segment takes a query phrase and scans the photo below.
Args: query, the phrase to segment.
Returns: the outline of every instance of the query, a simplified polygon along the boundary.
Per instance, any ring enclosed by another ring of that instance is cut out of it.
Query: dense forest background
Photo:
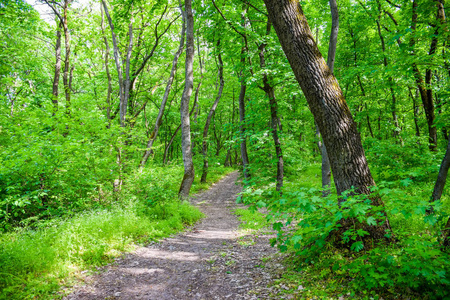
[[[169,232],[200,218],[198,211],[176,198],[187,199],[190,190],[180,183],[193,174],[183,157],[189,144],[195,172],[193,192],[203,188],[233,168],[240,168],[245,189],[240,199],[253,207],[268,207],[267,221],[279,232],[274,245],[293,253],[291,265],[339,290],[343,281],[352,293],[378,293],[388,298],[399,294],[440,299],[448,296],[450,261],[448,250],[449,191],[443,188],[449,163],[448,151],[450,123],[450,32],[446,13],[450,5],[441,0],[406,1],[396,0],[338,1],[339,23],[333,71],[355,122],[376,187],[371,188],[372,198],[351,189],[343,192],[328,183],[322,184],[322,156],[324,147],[310,107],[286,57],[263,0],[196,1],[192,3],[193,25],[182,2],[158,0],[152,1],[126,0],[78,2],[42,0],[41,4],[52,10],[46,22],[32,6],[21,0],[1,0],[0,5],[0,209],[0,256],[2,297],[11,297],[12,290],[17,289],[33,270],[40,274],[46,267],[31,264],[32,235],[46,228],[66,228],[59,223],[66,219],[110,214],[102,220],[84,219],[83,224],[135,219],[135,226],[146,220],[168,220]],[[325,58],[330,57],[329,46],[334,26],[328,1],[301,2],[317,47]],[[347,226],[345,220],[377,227],[383,218],[390,220],[385,239],[369,239],[373,233],[364,226]],[[98,264],[107,246],[98,245],[92,252],[76,249],[78,262]],[[149,229],[143,226],[128,234],[136,239],[144,237]],[[190,120],[190,141],[186,145],[186,123],[180,122],[180,106],[183,121]],[[193,55],[193,80],[187,75],[189,55]],[[54,288],[32,290],[38,295],[54,292]],[[56,261],[60,257],[45,250],[38,250]],[[370,201],[374,197],[383,201],[382,209]],[[190,83],[192,96],[185,94]],[[57,278],[68,272],[60,269]]]

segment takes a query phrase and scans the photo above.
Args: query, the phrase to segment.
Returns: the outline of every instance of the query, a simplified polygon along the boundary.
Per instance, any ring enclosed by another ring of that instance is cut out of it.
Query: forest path
[[[135,252],[126,255],[105,268],[99,274],[91,276],[87,281],[87,285],[76,288],[65,300],[86,299],[204,299],[280,299],[280,296],[270,296],[277,292],[274,288],[267,288],[268,284],[281,275],[284,267],[274,259],[263,259],[275,254],[277,250],[269,245],[269,239],[274,236],[270,231],[259,235],[238,231],[239,221],[231,211],[242,206],[235,203],[237,195],[242,189],[236,184],[238,173],[234,172],[215,184],[210,189],[194,196],[191,202],[199,207],[206,217],[186,232],[163,240],[161,242],[138,248]]]

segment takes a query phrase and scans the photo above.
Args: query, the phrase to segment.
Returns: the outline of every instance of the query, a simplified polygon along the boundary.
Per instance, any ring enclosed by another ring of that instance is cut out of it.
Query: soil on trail
[[[264,259],[276,253],[276,249],[269,246],[269,239],[274,236],[269,232],[257,235],[241,233],[238,229],[239,221],[231,211],[237,207],[236,198],[241,189],[236,183],[238,173],[234,172],[215,184],[208,190],[194,197],[191,202],[198,206],[206,216],[203,220],[185,232],[154,244],[138,248],[135,252],[128,254],[102,269],[100,273],[89,278],[86,285],[77,287],[74,292],[64,299],[70,300],[79,299],[235,299],[280,299],[275,289],[268,286],[274,279],[281,276],[284,267],[274,259]]]

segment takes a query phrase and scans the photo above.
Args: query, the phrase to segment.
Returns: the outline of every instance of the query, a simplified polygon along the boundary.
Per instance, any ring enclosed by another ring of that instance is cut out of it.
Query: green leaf
[[[369,216],[366,221],[368,225],[373,225],[373,226],[377,225],[376,219],[372,216]]]
[[[353,243],[351,246],[351,250],[358,252],[362,250],[364,247],[363,242],[361,241],[360,241]]]

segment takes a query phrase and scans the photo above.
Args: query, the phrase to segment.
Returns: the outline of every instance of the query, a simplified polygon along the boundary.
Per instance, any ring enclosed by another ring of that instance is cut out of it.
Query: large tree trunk
[[[354,188],[356,193],[371,195],[370,187],[376,185],[370,172],[357,128],[337,81],[326,64],[315,42],[305,16],[298,1],[284,0],[264,0],[271,20],[275,29],[283,49],[294,73],[301,87],[321,133],[328,153],[337,191],[340,196],[342,192]],[[360,224],[370,235],[371,239],[385,239],[386,230],[389,226],[387,219],[378,225],[372,226]],[[372,204],[377,205],[382,205],[381,200],[372,196]],[[340,202],[344,201],[341,197]]]
[[[278,134],[278,127],[279,121],[277,113],[278,107],[273,86],[269,82],[269,77],[267,73],[263,71],[263,89],[266,95],[269,100],[269,104],[271,113],[271,119],[272,135],[275,147],[277,159],[277,178],[276,190],[280,192],[283,185],[284,169],[284,164],[282,152],[281,143]],[[260,65],[262,70],[266,69],[265,56],[265,50],[266,44],[264,43],[259,46],[259,51]],[[266,32],[266,36],[270,34],[271,25],[268,20]]]
[[[224,86],[223,69],[223,64],[222,57],[220,51],[221,51],[220,44],[220,38],[217,43],[218,59],[218,71],[219,79],[220,83],[218,93],[214,103],[211,107],[204,127],[203,134],[202,148],[203,160],[203,167],[201,179],[202,183],[206,182],[208,171],[208,155],[207,153],[208,149],[208,145],[207,140],[209,127],[211,122],[211,120],[214,114],[218,104],[221,98]]]
[[[54,77],[53,82],[52,98],[53,108],[53,116],[55,115],[58,110],[58,99],[59,91],[58,93],[61,64],[61,23],[60,21],[56,32],[55,57],[55,60],[56,58]]]
[[[195,176],[192,156],[189,111],[189,103],[193,88],[193,70],[194,48],[194,38],[193,34],[194,30],[192,7],[192,0],[185,0],[186,32],[186,51],[185,74],[185,86],[181,101],[180,110],[181,120],[182,142],[182,150],[184,166],[184,176],[181,183],[178,195],[179,199],[188,199],[190,190]]]
[[[186,30],[185,19],[184,13],[181,6],[180,8],[183,22],[182,23],[182,28],[181,32],[179,48],[175,54],[173,59],[171,72],[167,83],[165,91],[158,114],[154,126],[153,131],[151,132],[149,140],[147,144],[147,149],[144,154],[141,160],[140,164],[140,168],[143,168],[149,157],[153,153],[152,148],[153,144],[156,139],[159,129],[160,125],[162,124],[162,120],[166,105],[172,85],[175,75],[177,68],[178,59],[183,51],[184,46],[184,42]]]

